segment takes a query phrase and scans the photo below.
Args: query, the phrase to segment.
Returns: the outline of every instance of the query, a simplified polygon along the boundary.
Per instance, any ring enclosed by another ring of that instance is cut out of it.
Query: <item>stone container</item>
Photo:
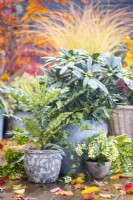
[[[37,183],[48,183],[55,182],[57,179],[59,175],[61,167],[61,160],[62,158],[58,151],[54,150],[29,150],[25,152],[24,163],[25,170],[29,181]]]

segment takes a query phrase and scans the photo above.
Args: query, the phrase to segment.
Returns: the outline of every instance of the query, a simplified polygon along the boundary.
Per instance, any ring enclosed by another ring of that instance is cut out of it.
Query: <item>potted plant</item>
[[[85,165],[88,172],[94,179],[100,179],[105,177],[109,172],[109,170],[111,166],[111,162],[115,161],[119,154],[119,152],[117,146],[117,142],[115,138],[111,137],[107,137],[105,132],[103,131],[99,134],[95,135],[92,137],[87,138],[84,143],[80,144],[76,147],[76,152],[78,156],[84,155],[83,156],[85,160]]]
[[[133,91],[127,88],[127,87],[123,81],[120,81],[119,86],[120,84],[123,88],[123,92],[127,97],[124,103],[120,102],[119,103],[118,107],[114,111],[114,112],[112,113],[113,119],[109,121],[109,129],[110,135],[117,135],[124,134],[128,134],[129,137],[133,138],[133,130],[132,126],[133,118]],[[130,78],[133,79],[133,39],[132,41],[128,35],[125,39],[126,44],[127,42],[128,50],[124,59],[124,62],[123,67],[131,72]]]
[[[45,183],[52,182],[56,181],[60,171],[61,165],[61,159],[62,159],[61,155],[62,151],[60,147],[56,144],[52,143],[53,139],[58,137],[58,134],[63,137],[63,131],[61,132],[62,128],[68,123],[70,122],[70,117],[73,112],[64,112],[62,113],[56,103],[60,98],[69,89],[65,88],[61,89],[62,88],[47,88],[47,80],[42,84],[40,84],[38,78],[37,78],[32,87],[29,82],[24,82],[21,89],[8,88],[6,93],[10,93],[11,96],[23,103],[26,107],[30,109],[33,116],[32,118],[22,118],[23,123],[25,128],[24,130],[17,130],[17,132],[14,131],[14,138],[18,139],[18,143],[27,142],[30,140],[33,141],[33,148],[26,151],[24,159],[24,166],[29,180],[38,183]]]
[[[112,116],[110,114],[111,110],[117,107],[117,103],[121,100],[124,100],[122,92],[122,88],[116,84],[122,79],[130,89],[133,89],[133,80],[127,78],[127,75],[132,74],[127,70],[123,69],[122,66],[121,58],[119,57],[112,56],[108,53],[102,54],[96,53],[91,55],[87,52],[83,50],[78,49],[70,50],[69,51],[63,48],[57,57],[48,57],[42,69],[45,74],[46,72],[48,76],[49,88],[55,87],[56,88],[60,87],[63,88],[67,86],[69,87],[69,91],[65,97],[66,99],[71,97],[74,99],[63,109],[68,112],[72,112],[76,119],[76,112],[80,118],[81,125],[80,129],[77,125],[71,124],[67,125],[66,128],[70,133],[68,140],[74,143],[78,142],[82,142],[85,138],[103,130],[108,131],[106,119],[108,119]],[[71,157],[67,155],[66,162],[62,161],[65,169],[69,162],[67,158]],[[46,69],[50,66],[50,70]],[[39,79],[43,82],[43,78]],[[67,154],[71,155],[71,151]]]
[[[8,110],[9,115],[8,116],[7,121],[6,132],[10,131],[15,128],[18,127],[22,129],[24,128],[23,126],[23,122],[18,118],[32,117],[30,115],[30,110],[27,109],[29,108],[25,108],[25,106],[18,100],[13,98],[10,94],[6,92],[6,88],[10,87],[11,88],[18,89],[16,88],[21,88],[23,84],[23,81],[29,81],[31,85],[32,86],[35,80],[35,77],[25,72],[25,73],[20,76],[15,75],[11,76],[9,81],[0,83],[1,87],[1,88],[5,89],[5,93],[4,91],[2,95],[3,97],[3,98],[6,102]],[[17,116],[15,117],[11,116],[13,115]]]
[[[69,87],[69,93],[67,93],[66,99],[73,96],[75,97],[69,106],[65,107],[67,111],[76,111],[73,113],[80,112],[84,120],[90,120],[102,122],[102,119],[110,117],[110,111],[117,106],[117,104],[120,100],[124,100],[121,93],[122,89],[116,84],[121,80],[123,80],[127,86],[131,89],[133,89],[133,80],[126,78],[132,73],[127,70],[123,69],[122,66],[121,58],[109,55],[109,53],[103,54],[96,53],[91,55],[87,52],[83,50],[76,49],[67,51],[66,49],[62,49],[58,57],[49,57],[42,69],[44,72],[48,74],[49,87],[53,87],[57,88],[59,87],[63,88],[67,86]],[[51,71],[48,71],[46,67],[51,66]]]

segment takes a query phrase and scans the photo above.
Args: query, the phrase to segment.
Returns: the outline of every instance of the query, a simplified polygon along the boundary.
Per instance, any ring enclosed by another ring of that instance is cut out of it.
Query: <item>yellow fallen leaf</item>
[[[110,177],[112,179],[119,179],[122,175],[122,173],[117,173],[119,174],[116,174]]]
[[[96,192],[100,190],[99,188],[95,186],[90,186],[92,187],[86,187],[85,190],[82,191],[82,195],[85,196],[91,193]]]
[[[13,185],[13,190],[17,190],[25,188],[25,186],[23,186],[20,184],[16,185]]]
[[[81,173],[78,173],[77,176],[83,179],[85,178],[85,174]]]
[[[86,182],[80,177],[78,177],[78,178],[71,181],[71,184],[80,184]]]

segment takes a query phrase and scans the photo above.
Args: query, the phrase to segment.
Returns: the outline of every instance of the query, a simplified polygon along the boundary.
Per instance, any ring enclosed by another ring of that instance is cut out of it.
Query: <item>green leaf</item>
[[[66,66],[62,66],[61,70],[60,71],[61,76],[64,72],[65,73],[68,68],[67,64]]]
[[[67,56],[67,57],[71,58],[72,56],[65,48],[61,48],[61,52]]]
[[[92,58],[95,60],[99,57],[100,53],[94,53],[93,55],[92,53]]]
[[[89,56],[87,59],[87,70],[90,71],[91,71],[92,67],[92,58]]]

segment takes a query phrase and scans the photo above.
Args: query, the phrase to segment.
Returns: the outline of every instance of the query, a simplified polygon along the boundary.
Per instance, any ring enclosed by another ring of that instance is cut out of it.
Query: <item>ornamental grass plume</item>
[[[91,53],[97,52],[102,53],[109,52],[113,54],[124,50],[122,46],[124,37],[127,35],[131,35],[133,28],[133,17],[131,12],[126,8],[121,8],[117,9],[117,6],[110,10],[109,4],[106,9],[100,5],[99,1],[95,4],[90,3],[88,6],[86,6],[82,9],[76,5],[72,4],[69,4],[69,8],[60,12],[49,12],[46,16],[40,15],[40,20],[35,22],[36,32],[37,37],[38,35],[38,40],[44,38],[44,43],[49,43],[48,49],[50,49],[50,53],[59,51],[63,47],[67,49],[83,49]]]

